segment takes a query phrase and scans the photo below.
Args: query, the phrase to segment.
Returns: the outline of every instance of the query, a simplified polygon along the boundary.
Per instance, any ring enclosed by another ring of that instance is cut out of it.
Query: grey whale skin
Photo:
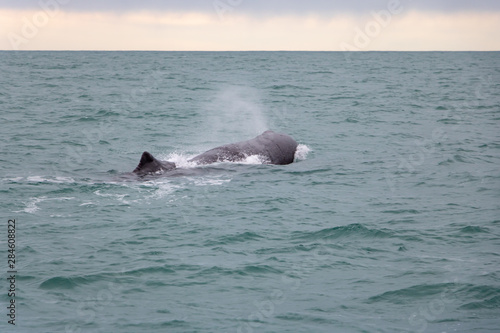
[[[188,161],[200,164],[209,164],[221,161],[232,161],[230,162],[240,161],[251,155],[258,155],[264,157],[267,164],[287,165],[293,162],[298,143],[289,135],[277,133],[269,130],[252,139],[225,145],[214,148],[192,158]],[[150,153],[145,151],[142,155],[140,162],[133,172],[139,175],[144,175],[159,172],[169,171],[176,168],[175,163],[164,161],[160,161],[153,157]]]

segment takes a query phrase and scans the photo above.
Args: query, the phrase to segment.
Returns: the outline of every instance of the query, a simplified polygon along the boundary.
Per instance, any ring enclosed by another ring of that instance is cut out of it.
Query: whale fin
[[[160,161],[153,157],[153,155],[146,151],[142,155],[140,161],[138,165],[133,172],[136,173],[146,174],[147,173],[154,173],[160,171],[166,171],[171,170],[176,168],[175,163],[170,162],[166,161]]]
[[[141,171],[144,167],[146,165],[149,163],[153,162],[156,160],[149,152],[145,151],[142,155],[140,161],[138,165],[134,170],[133,172],[137,172]]]

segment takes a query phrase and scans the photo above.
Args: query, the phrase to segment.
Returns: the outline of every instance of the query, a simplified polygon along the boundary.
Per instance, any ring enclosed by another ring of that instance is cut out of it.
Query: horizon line
[[[415,53],[432,52],[500,52],[500,50],[154,50],[144,49],[146,50],[134,49],[109,50],[103,49],[81,49],[77,50],[73,49],[46,49],[40,50],[36,49],[30,50],[23,50],[0,49],[0,52],[319,52],[342,53],[358,53],[381,52],[415,52]]]

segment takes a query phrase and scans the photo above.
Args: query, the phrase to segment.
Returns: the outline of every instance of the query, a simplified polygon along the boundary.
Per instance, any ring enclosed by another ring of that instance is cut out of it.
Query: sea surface
[[[1,332],[420,332],[500,332],[500,52],[370,52],[348,53],[310,52],[0,52],[0,172]],[[262,164],[253,156],[239,163],[222,162],[206,166],[194,166],[188,159],[215,146],[252,138],[268,129],[289,134],[300,144],[294,164],[282,166]],[[170,173],[139,178],[130,173],[136,167],[143,151],[177,163],[179,169]],[[8,267],[9,237],[15,235],[15,265]],[[9,305],[15,300],[15,326],[9,323]],[[9,296],[11,270],[15,270],[15,296]],[[15,219],[15,233],[8,230],[8,219]]]

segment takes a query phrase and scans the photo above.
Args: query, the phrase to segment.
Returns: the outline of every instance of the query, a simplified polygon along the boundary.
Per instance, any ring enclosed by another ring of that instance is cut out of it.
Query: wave
[[[274,85],[267,87],[268,89],[275,90],[293,89],[306,90],[311,90],[311,88],[309,87],[300,86],[289,84],[283,84],[279,85]]]
[[[460,232],[469,234],[474,233],[488,233],[490,232],[489,228],[485,227],[475,226],[467,226],[460,229]]]
[[[486,285],[482,285],[476,286],[469,285],[457,291],[457,297],[469,299],[462,304],[458,309],[467,310],[494,309],[500,309],[500,288]]]
[[[80,285],[86,284],[92,282],[84,277],[68,277],[56,276],[58,277],[53,277],[46,280],[40,284],[40,289],[73,289]]]
[[[439,283],[437,284],[423,284],[386,292],[368,298],[367,303],[371,304],[378,302],[387,302],[395,304],[410,304],[417,299],[425,298],[435,296],[449,297],[449,294],[457,291],[457,283]]]
[[[225,245],[244,242],[255,240],[259,240],[263,238],[263,236],[253,232],[243,232],[245,233],[241,233],[233,235],[225,235],[221,237],[220,237],[216,240],[212,240],[205,242],[204,246]]]
[[[492,286],[484,285],[461,284],[453,282],[448,283],[428,284],[422,284],[396,290],[389,291],[368,298],[367,303],[386,302],[396,304],[411,304],[420,299],[428,299],[431,304],[440,304],[443,306],[447,305],[457,307],[461,310],[500,309],[500,288]]]
[[[323,229],[319,231],[313,232],[294,232],[294,238],[309,240],[333,239],[342,238],[382,238],[389,237],[393,234],[391,232],[374,229],[370,229],[358,223],[354,223],[349,225]]]
[[[196,273],[192,276],[193,278],[198,277],[208,276],[233,275],[254,275],[252,276],[263,274],[283,274],[283,271],[275,268],[268,265],[245,265],[244,267],[238,268],[227,268],[218,266],[214,266],[200,271]]]

